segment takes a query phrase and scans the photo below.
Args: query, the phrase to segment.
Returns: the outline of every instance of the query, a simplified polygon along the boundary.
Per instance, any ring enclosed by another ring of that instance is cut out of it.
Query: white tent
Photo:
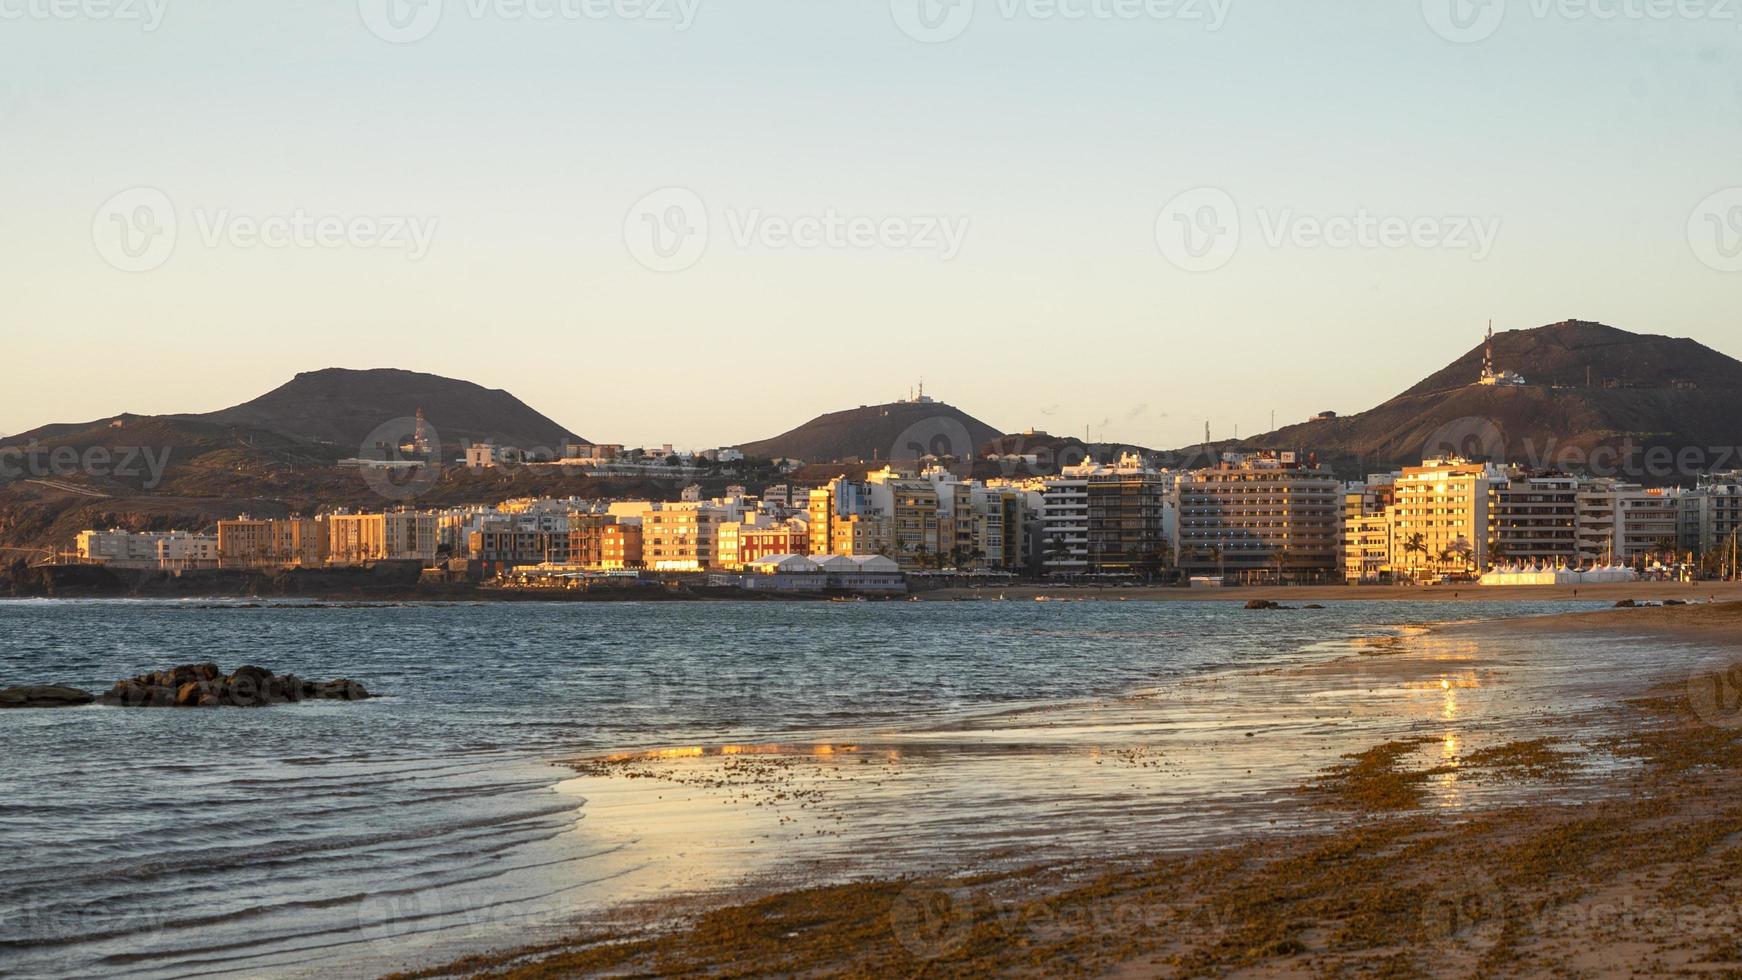
[[[1480,586],[1578,585],[1636,581],[1638,575],[1633,569],[1621,565],[1596,566],[1582,571],[1563,567],[1551,567],[1538,563],[1524,566],[1516,565],[1497,566],[1480,578]]]

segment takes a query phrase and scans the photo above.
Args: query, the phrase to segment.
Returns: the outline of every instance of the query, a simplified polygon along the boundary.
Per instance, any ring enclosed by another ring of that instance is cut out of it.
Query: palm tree
[[[1412,557],[1418,554],[1426,554],[1429,550],[1426,544],[1424,534],[1417,532],[1410,535],[1406,540],[1402,549],[1406,556]],[[1409,561],[1412,577],[1420,579],[1416,574],[1417,562]]]

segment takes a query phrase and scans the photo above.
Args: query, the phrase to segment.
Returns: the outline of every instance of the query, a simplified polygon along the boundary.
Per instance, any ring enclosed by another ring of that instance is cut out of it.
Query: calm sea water
[[[94,708],[0,712],[0,975],[357,975],[464,949],[514,920],[491,912],[531,902],[549,911],[682,886],[701,856],[678,853],[661,865],[625,837],[594,832],[585,798],[556,790],[566,773],[550,763],[579,755],[667,746],[834,738],[938,724],[1016,707],[1118,695],[1212,672],[1284,661],[1325,640],[1393,634],[1409,624],[1578,609],[1571,603],[1337,603],[1327,610],[1258,615],[1224,603],[814,603],[342,605],[30,600],[0,603],[0,686],[56,682],[101,691],[118,678],[186,662],[214,661],[227,670],[249,663],[314,679],[352,677],[386,698],[359,704],[325,703],[201,712]]]

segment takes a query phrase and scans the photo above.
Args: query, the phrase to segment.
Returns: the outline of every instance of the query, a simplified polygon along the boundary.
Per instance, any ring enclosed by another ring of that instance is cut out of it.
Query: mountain
[[[866,461],[915,458],[925,455],[953,456],[963,459],[973,458],[977,447],[1002,435],[999,430],[952,406],[927,399],[858,408],[822,415],[782,435],[737,447],[751,458],[795,458],[813,462],[843,461],[857,458]]]
[[[1492,343],[1495,369],[1522,374],[1525,385],[1479,385],[1485,351],[1482,344],[1391,400],[1358,415],[1306,422],[1240,441],[1240,448],[1307,449],[1348,477],[1371,470],[1416,464],[1424,456],[1445,450],[1540,467],[1602,469],[1611,452],[1633,450],[1637,458],[1655,450],[1660,461],[1691,448],[1699,453],[1699,465],[1616,461],[1618,474],[1646,483],[1686,482],[1692,469],[1742,466],[1721,447],[1742,447],[1742,413],[1735,408],[1742,396],[1742,362],[1688,339],[1634,333],[1597,323],[1572,320],[1547,326],[1496,334]]]
[[[358,370],[328,369],[298,374],[290,382],[251,401],[220,411],[186,418],[267,431],[344,448],[372,446],[382,440],[382,425],[396,430],[388,437],[397,440],[411,437],[410,421],[420,409],[446,448],[457,449],[463,442],[491,442],[525,449],[544,448],[559,452],[564,444],[585,441],[505,391],[487,389],[469,382],[395,369]]]

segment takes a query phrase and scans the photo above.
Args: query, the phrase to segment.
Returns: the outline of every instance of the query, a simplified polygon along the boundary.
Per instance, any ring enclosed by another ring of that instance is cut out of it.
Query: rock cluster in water
[[[364,701],[372,696],[361,684],[347,679],[319,682],[306,681],[292,674],[276,675],[271,671],[257,666],[242,666],[226,677],[215,663],[175,667],[117,682],[100,700],[105,705],[132,707],[257,707],[311,700]]]

